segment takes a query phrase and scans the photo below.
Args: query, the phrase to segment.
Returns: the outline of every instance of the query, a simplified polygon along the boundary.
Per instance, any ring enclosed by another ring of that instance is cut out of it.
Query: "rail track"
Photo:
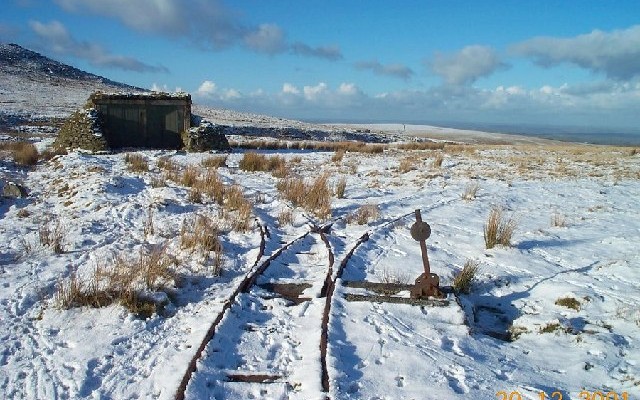
[[[190,391],[210,391],[212,395],[237,396],[291,395],[295,398],[317,398],[320,392],[328,399],[330,379],[327,363],[328,335],[333,295],[344,270],[355,251],[375,233],[388,229],[398,221],[414,215],[412,210],[388,219],[368,230],[343,249],[340,264],[335,268],[336,255],[332,243],[331,227],[344,217],[337,218],[322,226],[311,226],[307,231],[281,246],[264,259],[269,236],[268,227],[259,224],[261,239],[260,252],[253,267],[233,293],[226,299],[222,310],[212,322],[204,339],[188,365],[174,398],[178,400],[190,397]],[[309,374],[317,375],[317,384],[313,387],[302,387],[302,381],[310,382]],[[449,199],[437,202],[423,210],[432,210],[453,200]]]

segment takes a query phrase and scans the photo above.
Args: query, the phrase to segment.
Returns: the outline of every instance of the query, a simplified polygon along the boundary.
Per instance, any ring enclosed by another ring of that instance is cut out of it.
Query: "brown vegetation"
[[[149,170],[149,166],[148,162],[144,156],[140,154],[132,153],[126,153],[124,159],[124,160],[127,165],[127,169],[132,172],[146,172]]]
[[[478,262],[473,260],[467,260],[462,270],[461,270],[453,277],[453,281],[452,285],[454,289],[457,293],[463,293],[468,294],[470,291],[472,285],[476,278],[477,273],[479,269]]]
[[[357,209],[357,210],[346,218],[346,223],[356,223],[360,225],[366,224],[378,218],[380,214],[379,207],[374,204],[365,204]]]
[[[517,225],[516,221],[512,218],[506,219],[501,208],[493,208],[490,213],[486,224],[484,227],[484,235],[485,245],[487,249],[491,249],[497,244],[508,246],[511,244],[511,239]]]
[[[88,277],[81,279],[75,271],[67,280],[60,282],[54,295],[54,299],[57,306],[64,309],[86,306],[95,307],[101,307],[118,302],[132,312],[142,317],[148,317],[159,309],[163,304],[158,304],[148,295],[150,292],[167,291],[175,285],[175,274],[171,268],[176,261],[168,255],[164,246],[147,249],[141,249],[138,258],[129,258],[118,255],[112,260],[110,268],[104,265],[98,265]]]
[[[318,219],[327,219],[331,214],[331,191],[328,185],[328,175],[324,174],[308,184],[304,182],[302,178],[293,177],[281,179],[278,183],[277,188],[284,198],[292,202],[294,206],[299,206],[314,214]]]
[[[0,150],[8,151],[15,163],[24,166],[31,166],[36,165],[39,159],[39,154],[37,149],[33,143],[25,141],[9,141],[0,143]]]

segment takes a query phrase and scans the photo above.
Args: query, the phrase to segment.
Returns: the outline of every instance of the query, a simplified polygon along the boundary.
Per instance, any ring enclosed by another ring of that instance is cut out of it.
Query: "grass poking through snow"
[[[502,209],[494,207],[490,213],[486,224],[484,227],[484,235],[485,245],[488,250],[499,244],[505,246],[510,246],[513,234],[517,226],[517,222],[512,218],[506,218]]]

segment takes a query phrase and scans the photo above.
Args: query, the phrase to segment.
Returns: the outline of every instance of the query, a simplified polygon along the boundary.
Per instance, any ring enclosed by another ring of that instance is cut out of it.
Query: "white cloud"
[[[448,84],[457,85],[470,84],[482,77],[490,75],[499,69],[505,68],[508,66],[501,61],[496,51],[489,47],[476,45],[468,46],[457,52],[452,54],[436,53],[432,59],[426,62],[427,67],[434,73],[444,79]]]
[[[532,58],[535,63],[544,67],[550,67],[565,63],[573,64],[598,73],[603,73],[609,78],[619,80],[629,80],[636,77],[640,77],[640,24],[624,30],[615,30],[611,32],[604,32],[596,29],[590,33],[571,38],[539,37],[527,40],[512,46],[511,51],[516,54]]]
[[[46,43],[44,44],[57,54],[71,55],[86,60],[93,65],[100,67],[114,68],[131,71],[140,72],[168,72],[167,68],[160,66],[152,66],[145,63],[132,57],[117,55],[112,54],[101,46],[97,44],[84,41],[79,41],[72,37],[63,24],[58,21],[52,21],[48,23],[44,23],[37,21],[30,21],[29,26],[38,37]]]
[[[289,94],[298,95],[300,92],[300,90],[296,87],[293,85],[289,83],[284,83],[282,89],[282,93]]]
[[[237,100],[242,98],[242,95],[238,90],[234,89],[227,89],[223,91],[222,98],[226,100]]]
[[[314,86],[304,86],[303,91],[305,99],[312,101],[315,101],[319,99],[321,95],[327,92],[327,86],[325,82],[321,82]]]
[[[299,42],[291,44],[290,49],[293,54],[313,57],[322,58],[332,61],[336,61],[342,59],[343,57],[342,53],[339,47],[335,45],[326,46],[312,47],[306,44]]]
[[[404,65],[398,63],[385,65],[381,64],[377,59],[372,61],[364,61],[356,62],[355,65],[356,68],[362,70],[371,70],[374,74],[390,76],[407,80],[411,78],[414,73],[410,68]]]
[[[216,92],[217,91],[217,87],[215,83],[209,80],[204,80],[199,87],[196,92],[197,95],[203,97],[209,97],[213,96]]]
[[[238,90],[233,88],[219,88],[217,84],[210,80],[206,80],[201,83],[196,91],[195,90],[194,97],[199,101],[205,102],[213,101],[219,104],[228,101],[236,101],[242,99],[243,97],[242,93]]]
[[[471,86],[445,85],[423,90],[403,90],[391,92],[366,94],[353,83],[341,83],[336,88],[321,82],[298,88],[288,82],[274,93],[259,91],[246,96],[225,98],[223,91],[206,101],[219,106],[274,115],[284,115],[295,118],[310,119],[377,121],[381,120],[430,121],[458,121],[513,124],[515,122],[553,124],[571,124],[601,126],[606,121],[611,121],[613,126],[630,126],[637,129],[637,111],[640,100],[640,84],[608,82],[596,86],[600,89],[591,91],[565,84],[557,86],[545,85],[534,88],[526,88],[519,86],[499,86],[493,89],[479,89]]]
[[[361,92],[359,88],[353,83],[341,83],[338,89],[338,93],[344,95],[349,96],[353,96],[361,94]]]
[[[244,38],[244,41],[247,46],[254,51],[269,54],[274,54],[283,52],[286,48],[284,33],[281,28],[274,24],[262,24],[255,30],[246,34]]]
[[[340,60],[343,56],[337,46],[325,46],[313,47],[301,42],[290,44],[286,41],[286,33],[276,24],[262,24],[255,26],[243,22],[241,15],[226,6],[222,0],[76,0],[53,0],[64,10],[77,13],[88,13],[116,19],[126,26],[136,31],[151,34],[157,34],[177,39],[188,39],[198,46],[218,50],[237,45],[241,45],[252,51],[274,55],[287,52],[298,55],[316,57],[332,61]]]

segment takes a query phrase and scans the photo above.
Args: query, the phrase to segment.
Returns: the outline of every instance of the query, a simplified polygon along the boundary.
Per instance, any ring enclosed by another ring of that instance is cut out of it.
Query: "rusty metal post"
[[[430,274],[430,267],[427,250],[426,242],[426,238],[424,239],[420,239],[419,241],[425,274],[428,275]],[[429,227],[428,232],[429,230],[429,235],[426,237],[430,236],[430,225],[423,223],[420,210],[415,210],[416,226],[421,227],[425,230],[424,227]],[[423,237],[426,234],[421,233]],[[419,232],[416,236],[420,235]]]
[[[411,291],[411,297],[414,298],[437,297],[443,296],[439,289],[439,276],[430,272],[430,266],[426,243],[426,239],[431,235],[431,229],[428,223],[422,221],[421,213],[419,209],[415,210],[416,223],[413,224],[410,231],[412,238],[420,243],[421,253],[423,262],[424,272],[415,280],[415,284]]]

